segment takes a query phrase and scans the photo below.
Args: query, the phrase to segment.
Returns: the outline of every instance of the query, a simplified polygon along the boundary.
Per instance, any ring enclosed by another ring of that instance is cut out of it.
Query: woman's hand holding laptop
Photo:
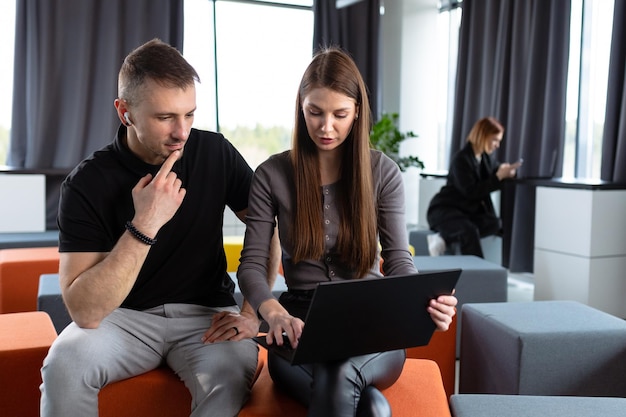
[[[431,300],[427,309],[436,325],[438,331],[447,331],[452,321],[453,316],[456,314],[456,307],[458,300],[453,296],[454,292],[450,296],[443,295]]]

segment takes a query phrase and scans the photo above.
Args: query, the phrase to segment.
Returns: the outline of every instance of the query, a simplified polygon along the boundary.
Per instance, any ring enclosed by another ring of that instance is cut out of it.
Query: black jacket
[[[490,196],[491,192],[500,189],[501,183],[495,174],[500,164],[488,154],[483,152],[480,164],[475,157],[472,145],[468,142],[462,149],[455,154],[451,163],[446,185],[433,197],[429,205],[428,214],[428,220],[431,228],[448,219],[464,214],[470,217],[485,215],[496,217],[494,206]]]

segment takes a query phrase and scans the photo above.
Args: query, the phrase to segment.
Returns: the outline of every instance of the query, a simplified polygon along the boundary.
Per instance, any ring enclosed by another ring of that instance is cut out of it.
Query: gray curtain
[[[145,41],[157,37],[178,47],[182,48],[183,0],[109,0],[105,1],[87,0],[18,0],[17,7],[13,108],[13,113],[8,164],[15,167],[38,168],[61,168],[72,167],[91,152],[111,141],[119,121],[115,115],[113,101],[117,94],[117,73],[126,54]]]
[[[377,120],[380,99],[379,86],[379,43],[380,21],[380,0],[362,0],[349,6],[340,9],[336,9],[336,0],[314,0],[314,23],[313,50],[315,51],[324,46],[339,46],[351,54],[361,73],[369,90],[370,102],[374,119]]]
[[[462,2],[463,12],[460,37],[453,121],[451,156],[463,145],[467,134],[476,121],[485,116],[494,116],[502,122],[506,130],[497,158],[502,161],[513,161],[524,157],[524,165],[520,173],[527,177],[550,175],[553,154],[557,156],[557,173],[561,170],[565,124],[566,87],[569,44],[570,16],[571,0],[466,0]],[[531,182],[518,181],[509,183],[503,190],[501,211],[504,225],[503,264],[515,272],[533,271],[534,217],[535,189]]]
[[[119,124],[113,104],[117,94],[117,75],[124,58],[132,49],[153,38],[157,37],[182,50],[183,36],[183,0],[18,0],[16,14],[15,58],[12,125],[7,164],[13,168],[69,170],[88,155],[111,141]],[[48,215],[47,226],[53,229],[58,197],[58,184],[49,184],[47,192]]]
[[[601,179],[613,182],[626,183],[626,42],[626,1],[616,0],[614,7],[614,16],[610,57],[606,108],[602,150]]]

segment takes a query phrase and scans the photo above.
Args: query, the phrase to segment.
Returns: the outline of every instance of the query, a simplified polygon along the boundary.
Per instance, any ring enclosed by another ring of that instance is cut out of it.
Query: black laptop
[[[461,268],[442,271],[397,276],[326,282],[320,283],[317,287],[307,314],[303,331],[296,350],[290,347],[288,338],[284,337],[284,343],[281,347],[275,344],[267,345],[265,336],[258,336],[253,339],[267,349],[281,356],[293,365],[331,361],[364,354],[428,345],[436,326],[426,309],[430,300],[440,295],[451,294],[461,273]]]

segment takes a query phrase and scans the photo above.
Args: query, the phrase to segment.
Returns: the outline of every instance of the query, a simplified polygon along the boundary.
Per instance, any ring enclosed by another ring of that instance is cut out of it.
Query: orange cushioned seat
[[[454,394],[456,370],[456,344],[457,322],[457,317],[455,314],[448,330],[444,332],[435,331],[428,345],[426,346],[410,348],[406,350],[408,358],[427,359],[435,361],[438,365],[440,369],[444,387],[448,397]]]
[[[45,357],[57,334],[50,317],[44,312],[33,311],[9,314],[0,314],[0,416],[39,417],[41,375],[40,371]]]
[[[28,248],[6,249],[0,250],[0,313],[13,313],[37,310],[37,300],[39,277],[43,274],[59,272],[59,255],[57,247],[48,247],[46,248]]]
[[[436,363],[430,360],[410,358],[406,360],[402,374],[394,385],[382,392],[390,403],[394,417],[451,417],[448,403],[448,398],[444,389],[440,372]],[[293,417],[306,416],[306,408],[290,397],[279,390],[273,383],[266,365],[262,371],[252,390],[251,398],[241,411],[238,417],[275,417],[286,416]]]
[[[172,370],[166,365],[146,373],[124,380],[112,383],[104,387],[99,394],[99,417],[189,417],[191,410],[191,396],[184,384]],[[264,367],[266,355],[259,353],[257,369],[254,379],[256,382]]]
[[[405,363],[404,368],[399,380],[392,386],[382,392],[390,403],[393,417],[451,417],[447,396],[443,384],[440,371],[436,363],[432,360],[408,358]]]
[[[428,359],[435,361],[438,365],[441,371],[444,386],[448,397],[454,394],[456,373],[456,345],[457,323],[457,316],[455,316],[447,332],[440,332],[436,331],[427,346],[418,347],[407,349],[407,358]],[[413,255],[415,248],[410,245],[409,249]],[[380,263],[380,271],[383,273],[382,267],[383,263],[382,257]]]
[[[273,383],[267,366],[264,366],[256,382],[253,386],[250,399],[244,406],[239,414],[239,417],[261,417],[284,416],[295,417],[306,416],[306,408],[283,392],[278,389]],[[267,351],[261,347],[259,354],[265,363],[267,363]]]
[[[57,335],[49,316],[42,311],[0,315],[0,334],[12,336],[0,338],[0,410],[8,416],[37,417],[39,413],[40,386],[41,382],[40,369],[50,346]],[[169,368],[162,367],[144,374],[107,385],[99,394],[100,417],[169,417],[188,416],[190,412],[191,397],[185,386]],[[450,417],[447,395],[444,389],[439,369],[435,361],[409,358],[406,362],[401,377],[393,386],[382,392],[390,402],[394,417],[412,416]],[[240,414],[244,417],[281,416],[306,416],[306,409],[274,386],[266,366],[267,352],[262,348],[259,353],[259,361],[250,400],[245,404]]]
[[[189,417],[191,410],[191,396],[184,384],[172,370],[166,365],[146,373],[124,380],[112,383],[104,387],[99,394],[99,417]]]

